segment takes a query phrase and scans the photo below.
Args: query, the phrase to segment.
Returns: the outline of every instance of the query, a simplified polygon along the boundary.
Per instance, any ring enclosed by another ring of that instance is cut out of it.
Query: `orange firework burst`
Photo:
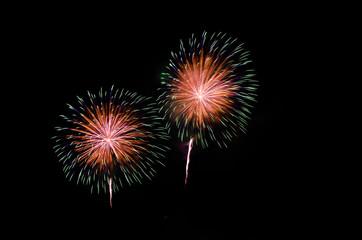
[[[237,39],[226,38],[226,34],[212,34],[209,39],[205,31],[199,41],[192,35],[189,41],[189,45],[187,49],[181,41],[179,54],[171,52],[172,57],[166,72],[162,73],[162,93],[158,99],[165,118],[169,120],[167,126],[171,127],[175,123],[181,140],[194,138],[194,144],[200,144],[204,147],[208,146],[208,140],[215,141],[221,146],[226,146],[226,140],[230,140],[238,134],[239,130],[245,131],[247,121],[251,106],[251,102],[255,101],[257,81],[253,79],[254,75],[253,70],[249,68],[248,52],[243,50],[243,44],[236,45]]]
[[[57,131],[65,132],[55,138],[57,143],[54,148],[64,166],[64,171],[67,177],[71,180],[73,176],[77,176],[77,183],[80,181],[87,185],[97,186],[99,192],[100,187],[106,191],[108,185],[111,201],[113,189],[116,191],[123,186],[122,182],[125,181],[130,185],[136,182],[141,183],[144,177],[151,179],[154,175],[155,171],[153,167],[157,163],[162,164],[159,160],[163,155],[167,148],[161,143],[168,138],[164,128],[160,125],[155,104],[148,98],[124,90],[113,92],[113,86],[108,96],[100,90],[99,98],[87,92],[91,100],[88,106],[83,99],[78,97],[79,106],[75,108],[68,104],[73,113],[70,117],[60,115],[72,125],[69,127],[56,127]]]
[[[75,145],[74,151],[79,154],[76,160],[81,164],[90,165],[94,166],[101,170],[108,169],[112,170],[116,164],[121,164],[125,167],[129,168],[132,164],[139,166],[138,162],[142,153],[146,151],[145,147],[148,143],[148,138],[145,138],[146,131],[143,127],[139,117],[130,106],[116,106],[110,102],[106,102],[102,107],[92,108],[86,107],[86,114],[81,114],[81,120],[73,119],[74,123],[82,128],[79,129],[73,128],[69,129],[74,133],[80,133],[77,135],[68,135],[72,140]],[[142,137],[145,139],[141,141]]]
[[[232,97],[236,94],[240,86],[236,85],[230,77],[233,70],[231,66],[225,60],[221,62],[217,60],[217,56],[212,53],[205,54],[203,50],[201,50],[200,56],[193,55],[191,59],[186,59],[184,63],[178,63],[180,69],[176,74],[176,78],[171,83],[172,92],[170,97],[174,99],[175,113],[175,121],[183,121],[190,120],[195,127],[203,129],[208,124],[214,122],[219,123],[221,115],[226,114],[233,108],[233,101]]]

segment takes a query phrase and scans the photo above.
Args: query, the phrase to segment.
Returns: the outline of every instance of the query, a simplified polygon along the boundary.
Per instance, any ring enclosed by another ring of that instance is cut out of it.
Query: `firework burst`
[[[166,70],[161,76],[162,81],[161,94],[158,99],[164,117],[167,121],[167,126],[170,130],[174,124],[177,128],[178,134],[182,142],[186,138],[189,142],[189,149],[186,169],[188,168],[190,151],[192,144],[200,145],[204,148],[208,146],[210,142],[215,142],[221,147],[226,147],[233,137],[238,135],[240,131],[245,132],[250,113],[250,109],[255,101],[258,83],[254,78],[254,70],[250,68],[249,52],[244,50],[243,44],[237,44],[237,40],[220,33],[209,36],[204,31],[199,42],[193,35],[185,46],[181,39],[179,53],[171,52],[171,58]],[[186,176],[185,183],[187,179],[187,169]]]
[[[241,131],[245,132],[247,122],[249,118],[251,105],[255,100],[258,83],[253,79],[255,71],[248,66],[252,62],[248,58],[249,52],[244,50],[243,44],[237,44],[237,39],[229,38],[223,33],[213,34],[209,38],[205,31],[199,41],[192,35],[186,48],[181,39],[179,53],[170,52],[172,57],[166,72],[162,73],[162,92],[158,100],[165,119],[167,119],[169,129],[175,122],[180,140],[194,138],[194,144],[199,144],[203,147],[207,147],[210,141],[216,141],[220,147],[226,146],[229,141]]]
[[[54,148],[57,155],[64,165],[63,169],[68,179],[77,178],[77,183],[81,182],[86,185],[91,185],[91,192],[95,186],[98,192],[103,188],[105,192],[109,189],[110,203],[112,207],[112,193],[117,191],[126,183],[130,185],[137,182],[142,183],[144,178],[152,179],[155,173],[154,166],[158,164],[163,164],[160,160],[168,148],[161,143],[169,138],[159,123],[156,106],[150,99],[124,90],[114,92],[112,87],[110,93],[99,91],[99,97],[88,92],[89,100],[85,101],[78,96],[78,106],[74,107],[68,104],[69,108],[72,112],[70,116],[60,115],[68,122],[69,127],[55,127],[61,134],[55,137],[56,144]]]

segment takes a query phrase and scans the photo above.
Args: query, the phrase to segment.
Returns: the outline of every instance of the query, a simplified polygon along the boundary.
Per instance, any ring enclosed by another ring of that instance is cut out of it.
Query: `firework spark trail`
[[[110,178],[109,183],[109,187],[110,201],[110,206],[112,209],[112,194],[113,190],[112,185],[112,178]]]
[[[130,186],[136,182],[141,183],[146,178],[151,180],[157,171],[153,168],[159,164],[164,165],[160,160],[168,148],[164,144],[169,138],[164,128],[160,123],[156,104],[149,98],[124,90],[114,92],[112,87],[110,92],[100,90],[99,97],[88,92],[89,99],[87,102],[78,96],[78,106],[74,107],[68,104],[69,109],[73,112],[68,116],[60,115],[70,125],[66,127],[55,127],[60,135],[54,137],[56,143],[54,147],[57,156],[64,166],[63,170],[69,180],[77,177],[77,184],[81,182],[86,185],[91,185],[91,193],[95,186],[99,192],[101,187],[106,194],[108,187],[111,208],[113,192],[117,191],[122,187],[125,180]]]
[[[188,174],[188,171],[190,159],[190,155],[192,147],[193,138],[191,138],[188,145],[188,149],[187,160],[186,167],[185,182],[185,187],[187,183]]]

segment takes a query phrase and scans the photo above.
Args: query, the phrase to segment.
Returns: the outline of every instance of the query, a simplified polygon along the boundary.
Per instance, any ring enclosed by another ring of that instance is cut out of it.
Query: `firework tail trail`
[[[190,154],[192,147],[193,138],[191,138],[189,142],[188,149],[187,159],[186,168],[185,184],[186,187],[188,175],[188,171],[190,159]]]
[[[113,193],[112,183],[112,181],[113,183],[112,178],[110,178],[109,183],[109,187],[110,201],[110,206],[112,209],[112,191]]]

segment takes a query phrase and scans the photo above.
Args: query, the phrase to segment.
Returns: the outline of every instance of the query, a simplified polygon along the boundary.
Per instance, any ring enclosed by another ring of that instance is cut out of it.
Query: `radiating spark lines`
[[[56,142],[54,148],[57,155],[64,166],[64,171],[68,179],[77,178],[77,183],[81,182],[86,185],[91,185],[91,192],[96,186],[99,193],[101,187],[106,193],[107,185],[110,196],[110,203],[112,207],[112,194],[120,188],[126,182],[131,185],[137,182],[141,183],[145,178],[152,179],[156,172],[154,165],[163,164],[160,160],[165,157],[165,153],[168,148],[164,144],[169,138],[157,115],[158,109],[151,99],[125,90],[118,90],[114,91],[112,86],[110,93],[100,91],[98,97],[88,92],[89,99],[87,102],[78,96],[78,107],[67,104],[72,113],[67,116],[61,115],[66,121],[69,126],[65,127],[55,127],[60,134],[54,138]]]

